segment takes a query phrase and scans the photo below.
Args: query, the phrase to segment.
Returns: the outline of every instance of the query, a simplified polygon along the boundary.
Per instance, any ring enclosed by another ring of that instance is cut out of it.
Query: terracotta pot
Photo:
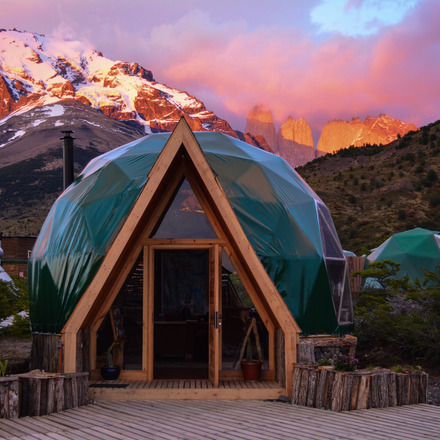
[[[113,380],[117,380],[120,374],[120,368],[119,366],[115,366],[111,367],[103,366],[100,371],[101,371],[102,379],[111,381]]]
[[[243,373],[243,377],[245,381],[259,381],[261,378],[262,362],[260,361],[253,361],[251,362],[243,361],[241,362],[241,366]]]

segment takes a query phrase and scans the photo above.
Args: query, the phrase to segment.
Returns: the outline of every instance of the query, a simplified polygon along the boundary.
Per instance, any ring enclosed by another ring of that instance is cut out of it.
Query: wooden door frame
[[[216,271],[211,269],[211,259],[214,259],[214,267],[218,266],[218,249],[222,249],[222,240],[188,239],[173,239],[169,240],[153,239],[148,239],[144,245],[144,255],[148,255],[149,266],[144,266],[144,280],[146,280],[146,285],[144,282],[144,305],[143,346],[143,353],[145,357],[143,360],[143,369],[146,373],[146,380],[154,380],[154,309],[155,305],[154,300],[154,257],[155,251],[160,250],[207,250],[209,253],[209,286],[208,301],[211,302],[211,288],[216,297],[221,289],[221,278]],[[218,376],[219,354],[221,358],[221,346],[219,346],[220,337],[215,338],[217,343],[215,350],[216,355],[214,359],[210,359],[208,367],[210,370],[212,362],[214,365],[214,371],[217,371],[216,376],[211,379],[216,386],[218,386]],[[210,315],[209,320],[209,332],[211,333],[211,328],[212,324]],[[207,348],[211,351],[211,347]]]
[[[187,250],[206,249],[210,252],[209,260],[213,260],[214,270],[209,269],[209,278],[213,285],[209,290],[217,288],[217,296],[221,304],[221,253],[223,249],[234,266],[246,290],[253,290],[252,283],[245,274],[241,272],[240,267],[235,267],[236,260],[223,239],[159,239],[149,238],[141,241],[139,251],[143,252],[144,271],[143,276],[143,300],[142,351],[142,370],[121,370],[120,378],[124,380],[154,380],[154,260],[154,251],[159,250]],[[275,361],[275,326],[270,317],[265,311],[260,303],[254,304],[268,332],[268,369],[263,372],[263,379],[274,380],[276,368]],[[241,379],[241,370],[222,370],[222,360],[221,331],[216,337],[216,359],[209,360],[215,365],[209,377],[216,387],[220,379]],[[92,369],[97,374],[96,366],[97,350],[96,340],[99,327],[103,321],[103,317],[97,320],[92,328],[91,334],[90,355]],[[211,315],[210,318],[209,327],[211,332]]]

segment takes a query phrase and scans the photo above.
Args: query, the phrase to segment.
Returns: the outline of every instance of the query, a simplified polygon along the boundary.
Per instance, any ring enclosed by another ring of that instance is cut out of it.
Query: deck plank
[[[187,401],[169,400],[138,400],[134,401],[104,401],[45,416],[8,420],[0,419],[0,440],[120,440],[124,439],[139,440],[181,440],[185,439],[248,440],[282,439],[303,440],[325,439],[330,440],[378,440],[382,439],[397,440],[431,439],[439,438],[440,422],[440,407],[426,404],[411,405],[399,407],[335,413],[330,411],[291,405],[286,403],[266,401],[210,400]]]

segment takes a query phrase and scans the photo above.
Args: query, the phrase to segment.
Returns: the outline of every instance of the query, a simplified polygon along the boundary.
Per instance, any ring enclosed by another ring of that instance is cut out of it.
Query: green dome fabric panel
[[[216,174],[247,236],[267,271],[304,333],[344,333],[351,329],[350,324],[342,326],[338,319],[338,305],[346,287],[345,259],[328,209],[311,189],[283,159],[221,133],[200,132],[194,133],[210,165]],[[123,224],[147,180],[147,176],[171,133],[151,135],[111,151],[91,161],[81,174],[53,205],[37,240],[29,262],[29,275],[32,331],[55,333],[61,330],[96,273],[106,253]],[[342,262],[341,270],[330,270],[333,274],[330,280],[328,273],[333,259]]]
[[[415,281],[415,278],[424,279],[422,268],[432,271],[436,271],[436,266],[440,265],[440,236],[438,231],[432,231],[420,228],[417,228],[403,232],[394,234],[371,253],[367,258],[366,264],[378,261],[391,260],[400,264],[399,272],[396,277],[400,279],[407,275],[409,275],[411,281]]]

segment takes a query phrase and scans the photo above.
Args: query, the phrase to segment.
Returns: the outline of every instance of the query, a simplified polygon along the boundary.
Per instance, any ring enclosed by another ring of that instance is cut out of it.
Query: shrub
[[[6,372],[8,363],[8,360],[3,360],[0,354],[0,377],[2,377],[6,376]]]
[[[355,272],[365,278],[372,278],[377,282],[378,288],[367,287],[357,294],[354,308],[355,314],[355,334],[358,338],[358,354],[368,355],[368,362],[377,361],[390,364],[402,363],[415,364],[424,363],[437,368],[440,361],[440,329],[438,325],[440,321],[440,266],[434,271],[424,270],[424,279],[410,282],[408,277],[396,279],[400,265],[389,260],[371,264],[367,270]]]
[[[357,198],[352,194],[351,193],[348,197],[348,201],[353,204],[356,204],[357,202]]]
[[[31,336],[30,320],[28,315],[23,316],[17,313],[14,317],[13,323],[9,330],[9,334],[16,337],[21,338],[27,338]]]
[[[429,195],[429,206],[432,208],[434,208],[440,205],[440,193],[439,193],[436,191],[432,191]]]
[[[22,311],[29,311],[29,300],[27,284],[27,280],[19,277],[13,277],[12,282],[0,281],[0,319],[6,318]]]
[[[430,169],[427,174],[427,176],[426,176],[429,181],[433,181],[432,182],[437,180],[437,174],[435,170],[434,169]]]
[[[403,220],[406,219],[407,215],[406,211],[403,209],[399,209],[397,215],[399,220]]]

